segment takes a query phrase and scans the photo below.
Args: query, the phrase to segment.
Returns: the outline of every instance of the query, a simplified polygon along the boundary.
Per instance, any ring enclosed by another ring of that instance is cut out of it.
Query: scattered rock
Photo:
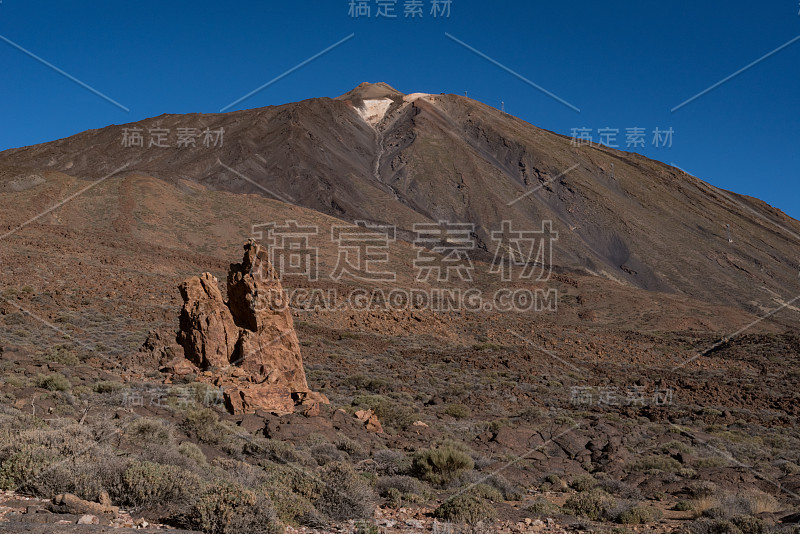
[[[77,524],[82,525],[94,525],[99,524],[99,519],[97,516],[89,514],[85,514],[78,519]]]
[[[115,518],[118,514],[119,508],[109,504],[97,503],[84,500],[72,494],[60,494],[55,497],[50,506],[50,510],[56,513],[83,515],[88,514]]]
[[[372,409],[369,410],[360,410],[355,412],[355,416],[359,421],[363,422],[365,427],[367,431],[378,433],[380,434],[384,432],[381,424],[377,416]]]

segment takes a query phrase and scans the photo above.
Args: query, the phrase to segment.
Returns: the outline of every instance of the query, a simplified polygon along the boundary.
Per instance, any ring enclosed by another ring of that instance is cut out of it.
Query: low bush
[[[68,391],[71,387],[70,381],[63,375],[59,373],[55,373],[47,376],[41,376],[37,378],[36,383],[37,387],[46,389],[50,391]]]
[[[445,486],[461,473],[472,470],[474,466],[474,462],[469,454],[465,452],[464,447],[447,441],[435,449],[429,449],[417,452],[414,456],[412,462],[412,473],[419,478],[439,486]]]
[[[525,510],[525,512],[535,517],[552,517],[561,513],[561,507],[544,499],[540,498],[529,505]]]
[[[765,522],[765,521],[759,518],[748,515],[736,516],[732,521],[733,524],[741,530],[743,534],[765,534],[771,531]]]
[[[656,470],[669,473],[677,473],[682,467],[680,462],[668,456],[650,456],[638,460],[630,467],[634,471],[647,471]]]
[[[569,487],[570,487],[578,492],[583,492],[588,491],[594,488],[597,484],[595,478],[587,474],[579,476],[574,479],[569,483]]]
[[[93,391],[100,394],[114,393],[123,389],[123,384],[119,382],[109,381],[101,381],[94,384]]]
[[[385,449],[374,452],[372,459],[375,463],[375,470],[380,475],[389,476],[407,473],[411,471],[412,467],[412,459],[400,451],[389,449]]]
[[[495,508],[486,500],[471,494],[460,494],[448,499],[434,511],[434,517],[446,521],[458,523],[466,523],[472,525],[482,522],[494,520],[497,515]]]
[[[226,427],[220,423],[217,413],[210,409],[206,408],[198,408],[196,409],[190,409],[186,412],[183,424],[184,429],[191,435],[195,436],[200,441],[212,445],[217,445],[223,442],[228,434]]]
[[[336,448],[348,454],[352,459],[362,459],[367,457],[367,452],[361,443],[346,436],[343,435],[338,437],[334,443]]]
[[[129,424],[125,432],[127,438],[133,443],[139,445],[151,444],[164,445],[170,445],[173,441],[173,430],[167,421],[161,419],[148,417],[142,417]]]
[[[201,484],[200,478],[195,474],[175,466],[158,464],[150,462],[140,462],[136,461],[131,464],[123,474],[123,480],[125,492],[118,500],[119,504],[129,505],[135,507],[143,507],[155,505],[164,505],[185,503]]]
[[[185,441],[178,446],[178,453],[187,458],[193,461],[198,465],[203,465],[207,463],[207,459],[201,448],[193,442]]]
[[[640,525],[652,523],[660,519],[663,515],[661,511],[657,508],[649,506],[635,505],[626,509],[617,515],[616,520],[619,523],[627,525]]]
[[[348,459],[348,454],[340,450],[333,443],[325,443],[312,447],[310,450],[311,455],[320,467],[333,462],[340,462]]]
[[[583,517],[595,521],[606,520],[611,519],[611,510],[615,508],[617,504],[613,497],[607,493],[601,490],[596,489],[591,491],[575,494],[569,497],[563,507],[563,510],[567,513],[579,517]]]
[[[463,404],[449,404],[445,409],[445,414],[446,414],[457,419],[463,419],[469,417],[471,414],[470,408]]]
[[[766,493],[755,489],[733,494],[726,494],[718,496],[712,500],[708,505],[698,510],[704,516],[716,519],[729,519],[740,516],[745,516],[756,515],[767,512],[776,512],[780,510],[779,504],[774,497]]]
[[[28,444],[16,447],[10,447],[0,453],[0,489],[7,490],[29,490],[35,482],[36,477],[52,464],[62,459],[56,452],[43,447]]]
[[[283,530],[276,518],[270,502],[263,496],[232,483],[217,481],[206,486],[202,493],[198,495],[180,521],[185,527],[202,531],[207,534],[240,534],[244,532],[255,534],[277,534]]]
[[[378,478],[376,485],[376,490],[380,496],[386,498],[391,490],[396,490],[403,497],[412,495],[421,496],[425,495],[427,491],[423,484],[417,479],[409,476],[399,475],[393,476],[386,476]]]
[[[483,499],[493,502],[499,502],[503,501],[503,494],[495,488],[485,483],[479,483],[469,488],[469,493]]]
[[[741,530],[734,524],[730,521],[726,520],[699,520],[691,522],[687,526],[685,531],[689,534],[743,534]]]
[[[639,501],[643,498],[642,492],[637,488],[630,485],[622,481],[611,479],[597,481],[596,487],[612,495],[623,499]]]
[[[360,519],[372,517],[377,499],[374,491],[364,478],[359,475],[351,465],[343,462],[335,462],[325,466],[322,470],[320,476],[323,486],[319,498],[314,502],[316,509],[337,521],[353,519]]]

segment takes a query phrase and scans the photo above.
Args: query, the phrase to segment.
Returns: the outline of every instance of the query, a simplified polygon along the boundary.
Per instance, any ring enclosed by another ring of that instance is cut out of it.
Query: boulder
[[[360,410],[355,412],[355,417],[364,424],[364,428],[368,431],[380,434],[383,433],[383,428],[377,416],[372,409],[367,410]]]

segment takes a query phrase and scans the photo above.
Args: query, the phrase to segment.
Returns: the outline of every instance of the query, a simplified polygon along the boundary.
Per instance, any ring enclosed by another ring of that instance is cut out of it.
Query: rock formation
[[[310,391],[306,381],[299,344],[290,310],[286,304],[281,283],[263,248],[251,240],[246,244],[242,263],[230,265],[227,282],[227,302],[223,297],[216,279],[209,272],[189,279],[178,286],[184,301],[177,340],[184,350],[185,358],[198,368],[200,377],[222,388],[226,406],[231,413],[253,413],[259,410],[276,413],[291,413],[299,405],[308,415],[318,412],[318,402],[328,403],[324,395]],[[187,362],[177,362],[171,367],[185,369]]]

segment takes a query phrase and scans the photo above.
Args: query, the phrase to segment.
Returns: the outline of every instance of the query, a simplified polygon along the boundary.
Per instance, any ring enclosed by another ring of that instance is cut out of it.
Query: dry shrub
[[[118,503],[137,507],[144,507],[156,505],[162,505],[181,504],[187,502],[201,484],[201,479],[193,473],[175,466],[158,464],[150,462],[141,462],[135,461],[126,470],[123,475],[124,494],[118,497]]]
[[[179,517],[179,522],[189,528],[199,530],[207,534],[240,534],[244,532],[251,534],[276,534],[284,530],[277,521],[270,502],[264,496],[248,490],[237,484],[221,481],[216,481],[207,485],[191,504],[188,511]]]
[[[359,475],[349,463],[335,462],[324,467],[320,475],[323,485],[319,498],[315,501],[315,505],[318,510],[333,519],[339,521],[351,519],[360,519],[372,517],[377,499],[374,491],[364,478]]]
[[[458,523],[466,523],[472,525],[483,522],[491,521],[496,518],[497,512],[493,506],[488,501],[472,494],[460,494],[448,499],[439,507],[434,512],[434,517],[447,521]]]
[[[590,491],[576,494],[569,497],[563,507],[564,512],[579,517],[583,517],[594,521],[607,520],[611,519],[611,511],[616,508],[617,504],[613,497],[602,490],[595,489]]]
[[[452,442],[446,442],[436,448],[418,451],[412,459],[412,473],[419,478],[439,486],[444,486],[451,482],[459,475],[474,468],[474,462],[463,446]]]

